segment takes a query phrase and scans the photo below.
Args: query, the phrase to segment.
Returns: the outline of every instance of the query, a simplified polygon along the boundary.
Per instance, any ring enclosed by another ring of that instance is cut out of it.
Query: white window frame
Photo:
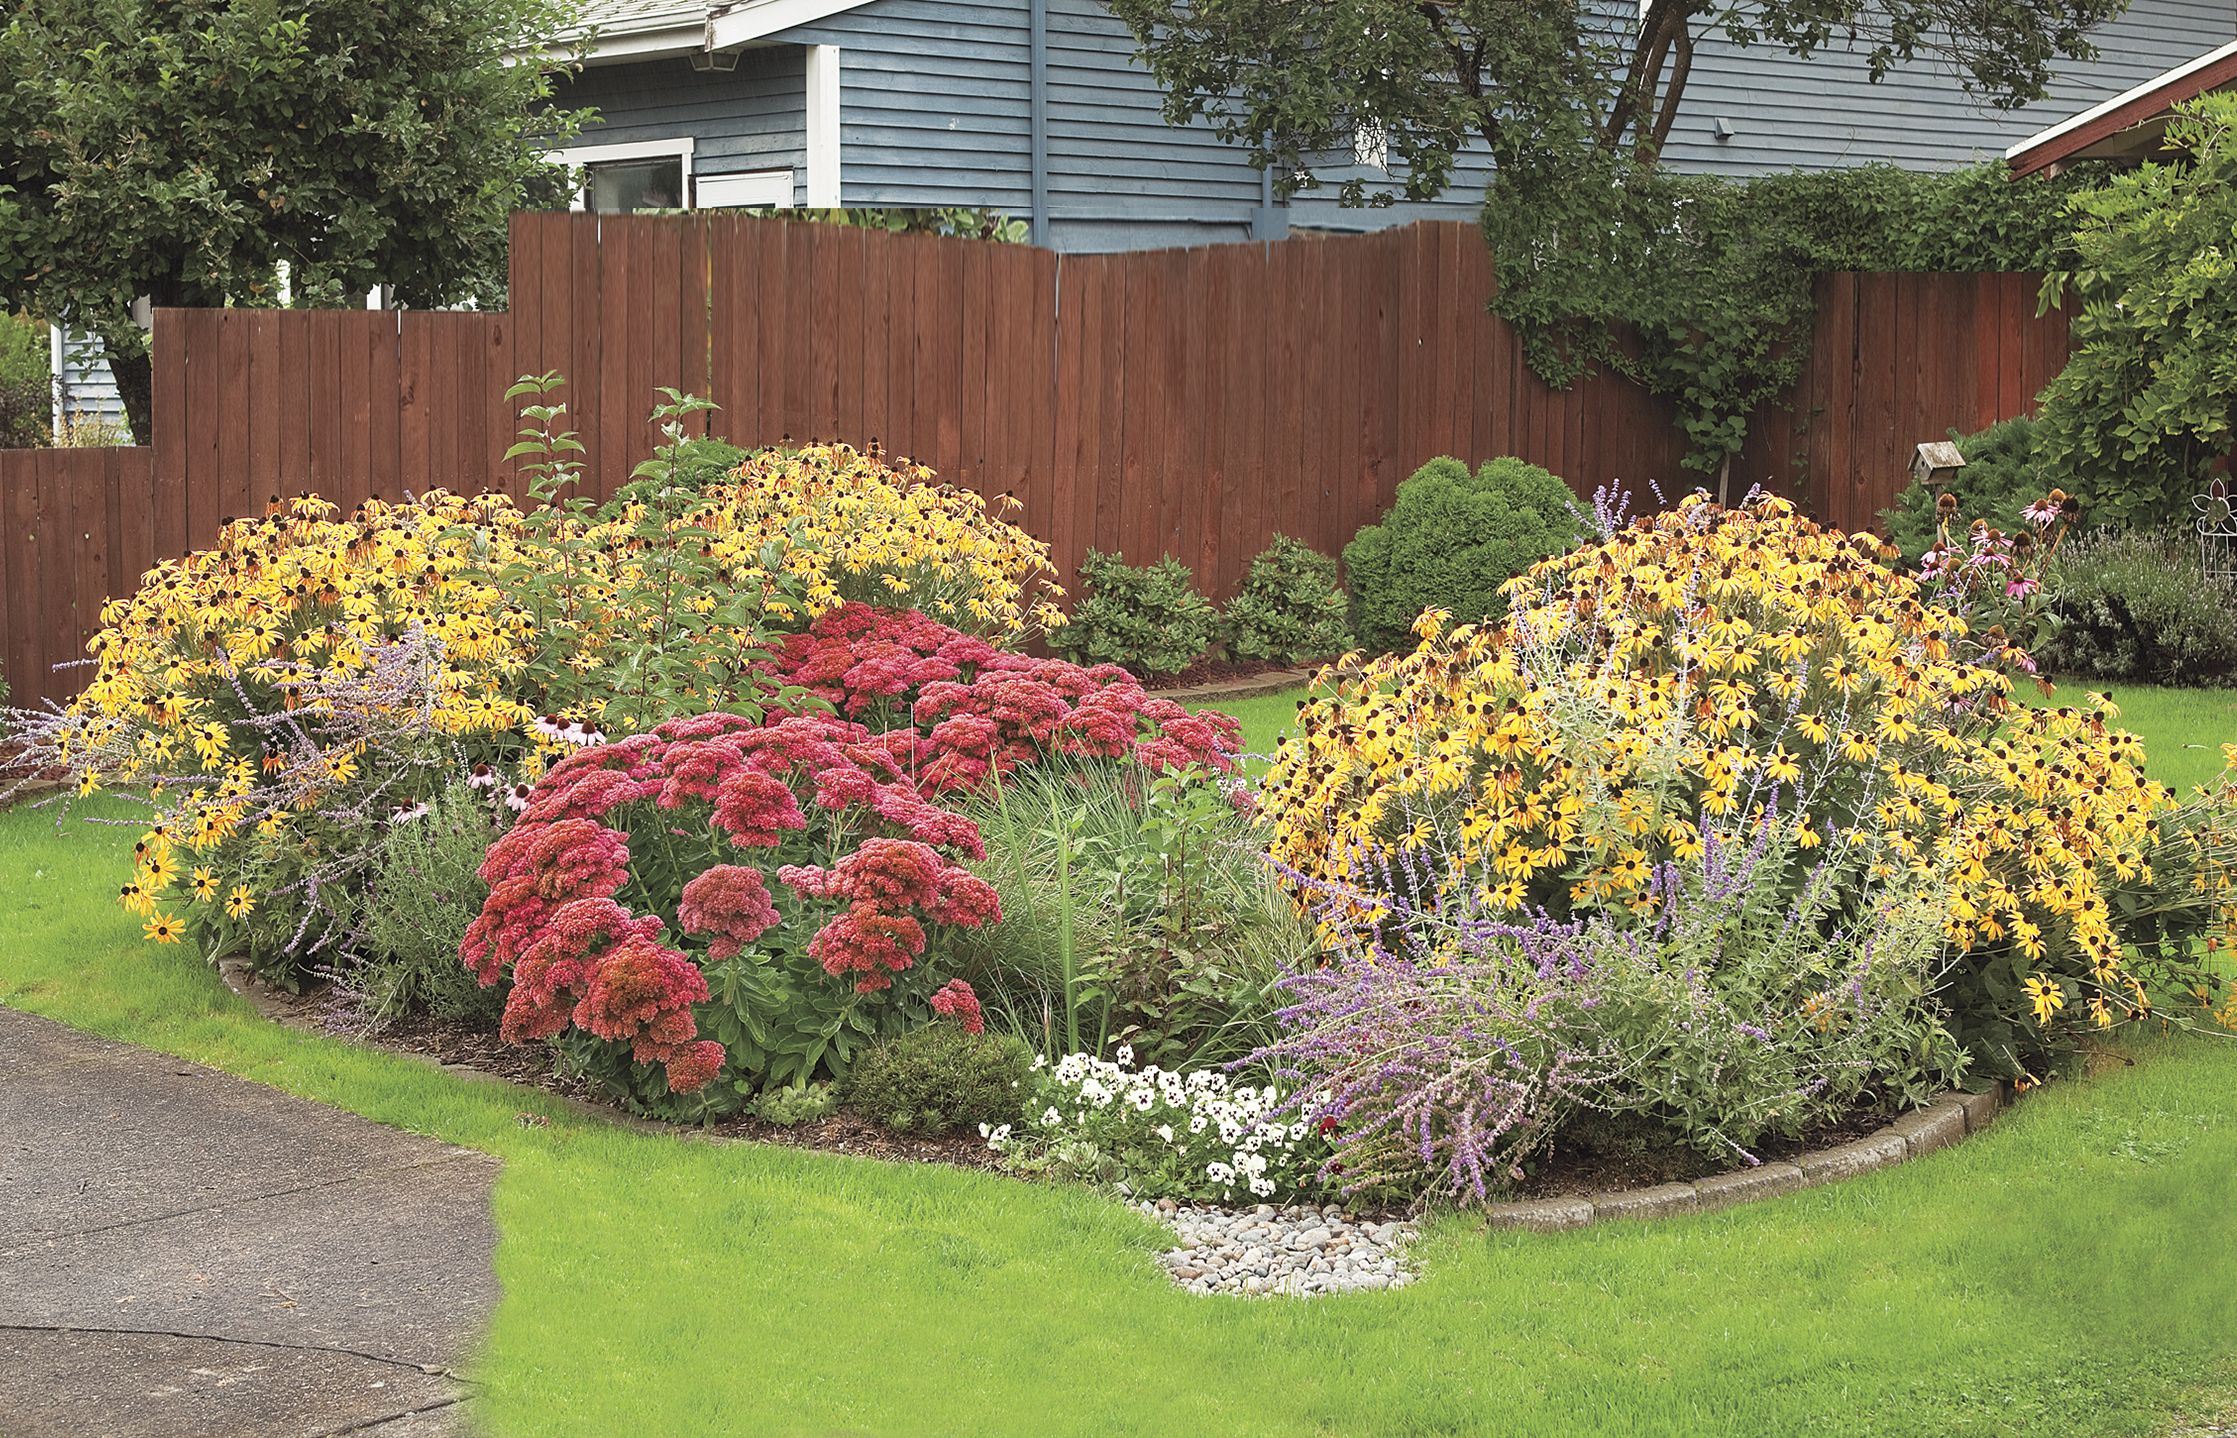
[[[700,174],[695,185],[695,208],[708,209],[735,208],[790,208],[794,206],[795,186],[794,171],[788,168],[719,174]],[[725,198],[726,193],[740,197]]]
[[[609,162],[649,159],[676,158],[681,161],[683,209],[694,208],[694,166],[695,138],[687,136],[679,138],[572,147],[544,152],[544,159],[553,165],[574,168]],[[580,212],[587,208],[587,185],[571,197],[569,209]]]

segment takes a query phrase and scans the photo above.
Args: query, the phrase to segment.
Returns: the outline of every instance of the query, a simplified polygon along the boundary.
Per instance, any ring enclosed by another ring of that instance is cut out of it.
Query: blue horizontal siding
[[[928,0],[875,0],[870,4],[770,37],[790,45],[839,45],[843,202],[849,206],[983,207],[1022,217],[1030,210],[1030,46],[1026,0],[967,5]]]
[[[1915,169],[1942,169],[1997,157],[2018,140],[2237,37],[2237,0],[2137,0],[2129,11],[2092,34],[2101,55],[2091,62],[2060,61],[2047,99],[2008,112],[1965,90],[1955,66],[1924,59],[1894,69],[1877,85],[1870,81],[1863,56],[1838,43],[1806,60],[1769,43],[1743,48],[1715,38],[1700,43],[1685,99],[1664,154],[1665,162],[1684,170],[1740,175],[1790,169],[1817,170],[1884,161]],[[1720,116],[1738,133],[1721,142],[1713,132]]]
[[[845,204],[991,207],[1019,217],[1029,213],[1031,66],[1028,0],[965,5],[937,0],[874,0],[749,49],[733,75],[696,74],[680,59],[592,68],[572,85],[566,98],[606,112],[583,143],[695,135],[702,173],[790,166],[805,195],[803,45],[840,46]],[[2014,140],[2237,36],[2237,0],[2139,0],[2128,14],[2099,31],[2100,60],[2059,66],[2051,98],[2013,113],[1966,93],[1947,65],[1919,61],[1871,85],[1861,57],[1837,44],[1807,61],[1768,43],[1745,48],[1704,39],[1665,159],[1674,168],[1736,175],[1881,162],[1936,169],[1996,155]],[[1161,117],[1163,96],[1126,29],[1100,0],[1047,0],[1048,219],[1051,242],[1064,249],[1133,248],[1248,238],[1262,183],[1244,148],[1222,144],[1204,122],[1172,128]],[[1491,173],[1481,142],[1463,149],[1448,190],[1436,201],[1347,209],[1336,192],[1352,174],[1382,184],[1336,154],[1288,204],[1295,227],[1367,231],[1419,219],[1471,217]],[[1612,29],[1637,24],[1636,0],[1583,0]],[[1713,135],[1720,117],[1737,132],[1724,142]]]
[[[800,202],[805,181],[804,56],[796,47],[757,47],[742,51],[735,71],[700,72],[681,56],[589,67],[563,86],[555,100],[561,107],[596,107],[601,118],[584,128],[576,145],[602,145],[690,137],[695,140],[693,168],[700,175],[790,168],[794,173],[796,203]]]

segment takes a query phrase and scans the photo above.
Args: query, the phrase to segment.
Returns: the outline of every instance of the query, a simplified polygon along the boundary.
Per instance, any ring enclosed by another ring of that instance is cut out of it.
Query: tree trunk
[[[108,363],[135,442],[142,445],[153,444],[152,399],[152,359],[141,346],[122,350],[106,345]]]

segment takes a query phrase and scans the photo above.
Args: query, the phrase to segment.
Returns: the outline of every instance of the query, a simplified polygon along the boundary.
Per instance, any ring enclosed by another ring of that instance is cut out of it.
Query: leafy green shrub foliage
[[[1997,423],[1967,437],[1950,432],[1967,462],[1950,484],[1936,487],[1914,482],[1899,495],[1895,504],[1881,514],[1887,535],[1909,565],[1915,565],[1936,543],[1939,521],[1937,505],[1942,494],[1954,496],[1957,514],[1981,520],[2012,534],[2029,528],[2022,512],[2046,492],[2035,452],[2035,422],[2024,415]]]
[[[1196,589],[1190,568],[1168,555],[1151,566],[1129,566],[1118,556],[1091,550],[1078,569],[1084,592],[1069,622],[1056,636],[1063,652],[1079,664],[1114,663],[1145,677],[1179,672],[1201,656],[1216,638],[1218,619],[1213,604]]]
[[[377,1019],[417,1013],[494,1025],[503,1008],[503,992],[481,987],[459,963],[460,944],[489,894],[476,872],[497,832],[488,792],[459,783],[444,790],[420,813],[395,821],[383,840],[370,887],[377,899],[366,906],[356,987],[365,994]]]
[[[1422,611],[1433,608],[1448,610],[1456,623],[1479,622],[1504,615],[1507,605],[1499,587],[1538,561],[1566,549],[1585,535],[1568,486],[1553,473],[1510,456],[1492,460],[1473,473],[1459,460],[1444,456],[1429,462],[1399,486],[1393,508],[1380,523],[1363,527],[1345,548],[1343,559],[1354,597],[1355,624],[1361,641],[1386,650],[1404,644]]]
[[[1333,657],[1353,646],[1348,616],[1349,603],[1339,583],[1336,562],[1287,535],[1276,534],[1268,547],[1251,561],[1242,589],[1226,604],[1222,617],[1226,645],[1231,657],[1290,665]]]
[[[2169,685],[2223,685],[2237,678],[2237,587],[2205,577],[2195,536],[2178,531],[2098,531],[2067,545],[2050,565],[2045,588],[2048,637],[2038,656],[2050,671],[2079,678],[2127,680]]]
[[[1314,951],[1309,928],[1277,883],[1244,814],[1199,770],[1152,775],[1119,764],[1018,772],[970,808],[988,852],[974,868],[1000,895],[1002,920],[956,938],[955,959],[977,988],[992,995],[1051,1051],[1103,1053],[1112,1043],[1130,1042],[1146,1061],[1170,1068],[1199,1067],[1241,1057],[1272,1035],[1279,977]]]
[[[849,1086],[849,1100],[860,1113],[888,1129],[901,1134],[938,1135],[1012,1123],[1018,1116],[1031,1057],[1029,1048],[1013,1035],[968,1032],[961,1024],[938,1021],[870,1047],[857,1062]]]
[[[0,313],[0,448],[33,447],[48,442],[54,394],[49,368],[48,338],[45,327],[25,316]]]
[[[2059,484],[2079,495],[2091,523],[2121,525],[2183,519],[2204,472],[2237,444],[2237,248],[2237,94],[2212,94],[2178,107],[2165,135],[2169,145],[2189,152],[2186,162],[2139,167],[2076,197],[2071,207],[2076,255],[2071,273],[2047,278],[2046,295],[2070,283],[2073,348],[2067,365],[2042,395],[2040,447]]]

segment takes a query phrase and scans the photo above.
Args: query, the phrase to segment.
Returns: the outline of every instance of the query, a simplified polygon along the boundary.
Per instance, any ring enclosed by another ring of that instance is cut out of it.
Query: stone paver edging
[[[1652,1219],[1712,1211],[1836,1181],[1901,1162],[1956,1143],[1988,1127],[2007,1101],[2002,1088],[1980,1093],[1949,1093],[1863,1138],[1800,1156],[1792,1162],[1773,1162],[1689,1182],[1673,1182],[1640,1189],[1491,1204],[1484,1212],[1489,1226],[1547,1232],[1581,1228],[1600,1222]]]
[[[1315,667],[1277,670],[1245,678],[1239,678],[1173,688],[1150,690],[1152,697],[1167,699],[1185,705],[1215,703],[1219,701],[1255,697],[1301,687],[1310,683],[1319,670]]]

